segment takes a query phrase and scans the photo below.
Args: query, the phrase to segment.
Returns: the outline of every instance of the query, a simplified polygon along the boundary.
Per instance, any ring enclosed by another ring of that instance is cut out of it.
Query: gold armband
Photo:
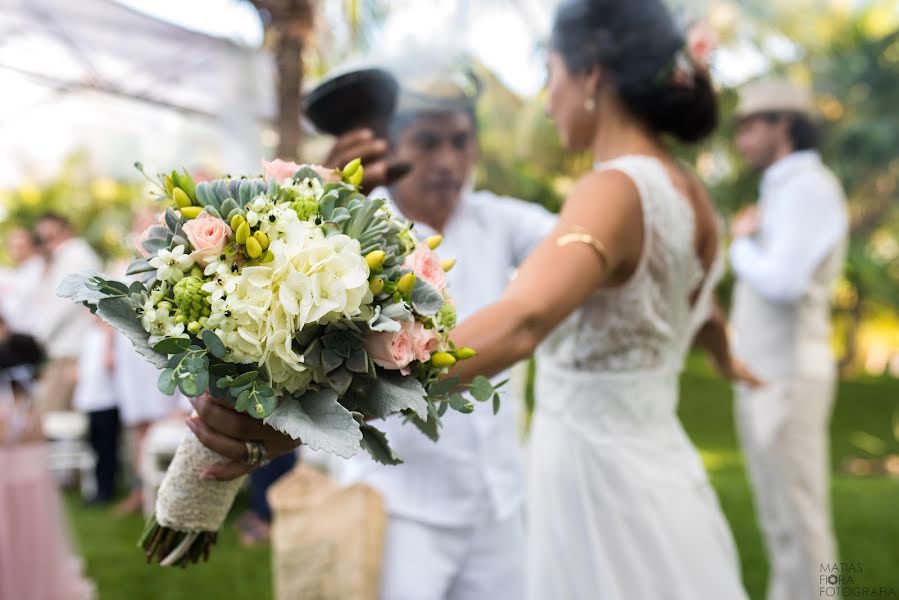
[[[581,227],[575,225],[572,232],[564,234],[557,238],[556,245],[561,248],[573,243],[583,243],[588,245],[595,250],[602,264],[604,269],[608,269],[609,265],[607,251],[604,245],[598,240]]]

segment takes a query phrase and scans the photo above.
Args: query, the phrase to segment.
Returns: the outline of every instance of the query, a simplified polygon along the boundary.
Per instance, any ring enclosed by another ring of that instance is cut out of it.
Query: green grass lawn
[[[270,555],[266,549],[244,550],[239,547],[231,522],[226,526],[210,563],[198,565],[186,571],[162,569],[144,564],[135,543],[143,523],[139,517],[116,520],[103,510],[84,508],[76,497],[68,496],[66,501],[78,545],[88,564],[88,573],[99,586],[99,600],[195,600],[200,599],[265,600],[271,597]],[[866,456],[853,442],[861,431],[880,440],[880,451],[899,452],[899,446],[892,432],[892,417],[899,408],[899,381],[881,380],[867,382],[846,382],[841,385],[832,428],[834,476],[833,487],[834,511],[842,561],[863,564],[864,571],[854,578],[857,585],[893,587],[899,595],[899,480],[881,477],[857,478],[839,474],[838,466],[846,456]],[[710,376],[702,365],[696,363],[684,380],[681,414],[688,432],[701,450],[735,536],[741,556],[745,583],[753,600],[763,600],[767,568],[759,531],[754,517],[752,500],[734,433],[729,388],[725,383]],[[240,505],[231,516],[240,512]]]

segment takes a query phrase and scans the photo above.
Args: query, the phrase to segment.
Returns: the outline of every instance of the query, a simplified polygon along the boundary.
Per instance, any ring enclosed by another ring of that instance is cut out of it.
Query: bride
[[[579,180],[564,204],[558,227],[523,265],[501,301],[466,320],[453,334],[455,344],[477,348],[479,355],[456,371],[466,380],[477,374],[494,374],[538,350],[537,407],[530,444],[528,593],[530,598],[603,599],[725,600],[746,598],[732,537],[699,457],[676,416],[679,375],[694,337],[707,348],[726,377],[758,384],[729,354],[724,324],[710,294],[718,277],[718,234],[716,217],[704,187],[673,158],[659,137],[666,133],[686,143],[698,142],[714,129],[717,119],[716,100],[706,67],[683,52],[685,42],[660,0],[579,0],[564,4],[557,12],[550,43],[548,110],[569,150],[591,149],[597,168]]]
[[[718,107],[706,67],[685,52],[685,40],[660,0],[575,0],[563,4],[556,16],[550,45],[548,111],[570,151],[591,150],[598,166],[577,182],[564,205],[558,225],[524,264],[502,300],[467,319],[452,335],[457,346],[477,347],[478,355],[455,371],[464,380],[497,373],[538,350],[538,403],[531,440],[528,591],[531,599],[602,600],[745,600],[733,539],[699,457],[676,416],[679,374],[694,338],[709,351],[723,376],[752,385],[759,382],[730,356],[724,323],[711,297],[720,269],[717,218],[703,185],[674,159],[660,138],[667,134],[687,143],[699,142],[716,127]],[[239,461],[242,446],[232,438],[263,440],[271,457],[292,449],[293,442],[255,422],[202,398],[194,400],[199,410],[204,443],[222,452],[232,446],[235,459],[206,475],[229,479],[253,468]]]

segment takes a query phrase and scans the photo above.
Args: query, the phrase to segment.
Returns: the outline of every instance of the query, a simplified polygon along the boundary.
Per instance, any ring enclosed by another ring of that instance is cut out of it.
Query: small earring
[[[587,97],[584,103],[584,107],[586,111],[591,113],[595,111],[596,105],[595,101],[593,97]]]

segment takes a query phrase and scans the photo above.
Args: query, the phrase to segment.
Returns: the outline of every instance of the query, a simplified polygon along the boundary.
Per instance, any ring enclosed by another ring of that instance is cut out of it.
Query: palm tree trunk
[[[277,157],[294,162],[300,154],[301,135],[300,122],[301,93],[303,73],[302,57],[303,39],[298,36],[286,35],[279,35],[276,42],[275,53],[277,72],[277,127],[279,138]]]
[[[301,136],[300,120],[303,71],[302,56],[306,40],[313,27],[313,8],[310,0],[249,0],[260,13],[266,26],[266,34],[274,55],[277,73],[277,113],[275,122],[279,136],[278,157],[287,160],[296,160],[300,154]]]

